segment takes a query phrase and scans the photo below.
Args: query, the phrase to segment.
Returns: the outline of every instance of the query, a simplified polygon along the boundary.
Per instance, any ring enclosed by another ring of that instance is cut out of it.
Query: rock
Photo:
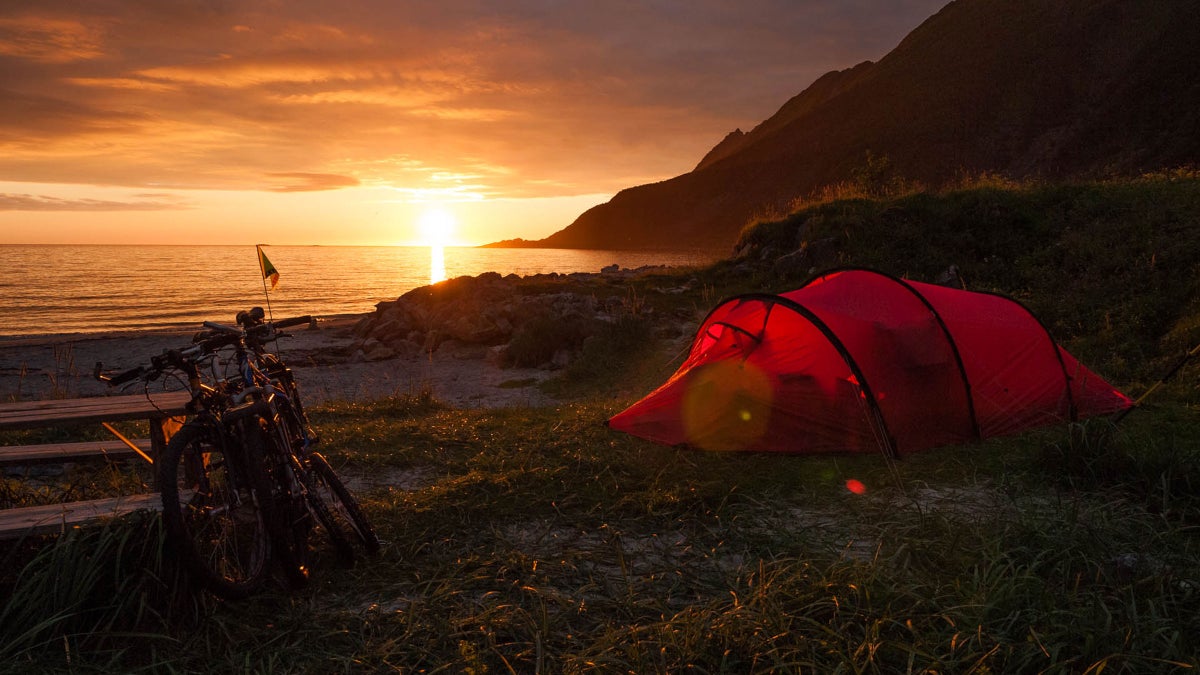
[[[800,251],[807,257],[809,266],[820,270],[836,266],[839,262],[839,252],[838,239],[834,237],[819,239],[805,242]]]
[[[434,329],[429,331],[425,336],[423,347],[423,352],[431,353],[435,351],[440,343],[438,330]]]
[[[370,331],[373,337],[382,341],[387,342],[406,336],[408,327],[402,322],[394,318],[387,318],[379,323]]]
[[[367,337],[371,332],[377,322],[377,317],[374,315],[367,315],[356,323],[353,328],[353,331],[355,335],[361,338]]]
[[[391,350],[394,356],[406,357],[447,349],[447,355],[466,354],[461,358],[483,358],[498,365],[506,365],[510,355],[505,343],[548,320],[583,335],[593,332],[598,324],[629,313],[649,314],[644,302],[620,291],[629,279],[662,272],[664,266],[648,266],[623,270],[618,263],[602,267],[599,273],[539,274],[524,277],[486,273],[473,277],[461,276],[437,284],[408,291],[395,300],[377,303],[375,312],[356,323],[353,330],[361,340],[356,358],[375,359]],[[570,338],[544,366],[560,369],[570,363],[573,351],[579,349],[578,339]],[[685,286],[657,292],[683,293],[689,288]],[[674,327],[665,332],[676,334]]]
[[[571,358],[571,354],[569,350],[565,349],[559,349],[554,354],[549,364],[550,369],[562,369],[569,365]]]
[[[447,357],[459,360],[474,360],[485,359],[489,350],[486,346],[478,344],[453,341],[448,341],[442,344],[440,351],[445,352]]]
[[[502,344],[490,347],[487,351],[485,358],[486,362],[494,366],[503,368],[508,366],[508,360],[509,344]]]
[[[396,352],[392,349],[382,344],[378,344],[372,349],[368,350],[364,350],[364,359],[367,361],[378,361],[390,359],[396,357]]]
[[[423,342],[423,339],[413,340],[407,335],[394,335],[381,340],[381,342],[394,350],[398,353],[405,353],[411,348],[419,351],[421,342]]]
[[[445,333],[450,338],[464,342],[482,344],[492,343],[498,340],[503,335],[496,325],[486,317],[480,314],[465,314],[453,318],[445,323]]]
[[[775,273],[782,277],[796,278],[806,276],[807,272],[812,266],[808,253],[803,249],[784,255],[777,259],[774,264],[773,269]]]

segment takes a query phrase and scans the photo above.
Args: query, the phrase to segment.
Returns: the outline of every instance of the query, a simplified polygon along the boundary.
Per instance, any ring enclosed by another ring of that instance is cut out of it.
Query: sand
[[[306,401],[313,405],[331,401],[362,401],[429,391],[437,400],[459,407],[483,407],[488,408],[538,406],[554,402],[534,385],[552,374],[541,369],[502,369],[486,361],[483,348],[445,348],[413,358],[398,358],[372,362],[355,361],[353,357],[355,338],[351,329],[358,316],[342,316],[319,320],[317,327],[289,329],[291,337],[280,340],[278,350],[285,361],[291,365]],[[147,363],[150,357],[166,349],[188,346],[195,331],[162,331],[154,332],[92,335],[67,335],[0,339],[0,401],[106,395],[114,391],[91,376],[96,362],[102,362],[106,370],[117,371]],[[142,389],[132,388],[123,393],[134,393]]]

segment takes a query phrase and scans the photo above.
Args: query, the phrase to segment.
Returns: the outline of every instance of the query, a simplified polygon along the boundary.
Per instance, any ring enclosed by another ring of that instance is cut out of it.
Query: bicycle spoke
[[[271,550],[264,517],[257,503],[257,495],[249,481],[242,481],[230,470],[231,463],[213,459],[224,454],[225,445],[218,431],[209,423],[189,422],[175,434],[158,464],[159,484],[163,500],[163,517],[170,542],[191,574],[213,593],[226,598],[241,598],[257,590],[268,574]]]

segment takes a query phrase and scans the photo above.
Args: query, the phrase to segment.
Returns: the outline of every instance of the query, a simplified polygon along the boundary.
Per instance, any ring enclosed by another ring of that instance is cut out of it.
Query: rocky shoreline
[[[547,369],[564,368],[597,325],[617,321],[620,317],[634,314],[658,320],[661,337],[678,336],[692,316],[690,312],[668,317],[654,316],[655,309],[628,289],[630,279],[668,272],[671,268],[655,266],[624,269],[612,264],[599,273],[547,274],[524,276],[487,273],[473,277],[461,277],[413,290],[392,301],[378,303],[375,311],[362,317],[352,328],[357,340],[352,358],[359,361],[381,361],[396,358],[409,358],[446,351],[454,353],[469,352],[497,367],[523,366]],[[568,334],[544,350],[546,359],[537,361],[537,349],[519,351],[519,345],[532,339],[535,333],[547,334],[560,332]],[[670,286],[658,290],[667,293],[683,293],[688,286]],[[679,282],[678,277],[669,277],[671,285]]]
[[[537,406],[553,402],[536,385],[570,363],[588,336],[600,325],[634,314],[653,319],[658,337],[681,337],[695,320],[691,312],[659,313],[630,289],[629,281],[646,275],[663,274],[664,284],[655,291],[676,294],[687,290],[673,268],[659,266],[623,269],[613,264],[596,273],[507,275],[492,273],[452,279],[413,290],[392,301],[378,303],[373,313],[322,318],[312,327],[293,330],[278,346],[311,402],[372,400],[389,396],[427,393],[448,404],[469,407]],[[178,330],[104,335],[63,335],[0,339],[0,400],[35,399],[106,395],[113,392],[91,376],[96,361],[115,371],[138,365],[166,349],[189,345],[194,330]]]

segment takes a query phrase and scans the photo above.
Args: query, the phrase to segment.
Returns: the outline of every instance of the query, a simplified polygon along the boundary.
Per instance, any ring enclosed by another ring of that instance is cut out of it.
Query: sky
[[[623,189],[687,173],[732,129],[752,129],[822,74],[881,57],[947,0],[657,0],[648,2],[541,0],[419,2],[390,0],[6,0],[0,4],[0,243],[425,245],[434,242],[471,245],[512,238],[541,239],[569,225],[579,214]]]

